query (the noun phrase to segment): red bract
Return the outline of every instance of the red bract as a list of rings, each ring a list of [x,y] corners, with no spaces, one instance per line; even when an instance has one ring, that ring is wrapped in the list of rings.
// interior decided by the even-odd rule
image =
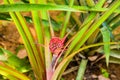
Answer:
[[[64,46],[64,43],[65,39],[63,39],[65,38],[61,39],[58,37],[54,37],[50,40],[49,47],[50,51],[54,54],[59,54]]]

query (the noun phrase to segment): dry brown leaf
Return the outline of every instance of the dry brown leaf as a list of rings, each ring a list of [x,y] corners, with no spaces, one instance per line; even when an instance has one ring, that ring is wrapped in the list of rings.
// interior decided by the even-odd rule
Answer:
[[[20,59],[21,57],[21,59],[26,57],[27,55],[27,53],[25,49],[21,49],[21,51],[20,49],[17,55]]]

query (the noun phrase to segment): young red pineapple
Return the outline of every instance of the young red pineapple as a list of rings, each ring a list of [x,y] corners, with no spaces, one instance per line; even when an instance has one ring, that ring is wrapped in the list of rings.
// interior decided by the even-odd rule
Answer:
[[[65,35],[65,37],[61,39],[58,37],[54,37],[50,40],[49,47],[50,50],[53,54],[52,63],[52,67],[53,67],[57,58],[61,52],[65,50],[64,47],[65,41],[67,37],[75,26]]]
[[[58,55],[61,51],[64,46],[65,38],[61,39],[58,37],[53,37],[50,41],[49,45],[50,51],[54,54]]]
[[[75,29],[73,28],[77,25],[75,25],[65,36],[65,37],[61,39],[58,37],[52,37],[51,41],[50,39],[49,47],[50,51],[54,54],[58,55],[64,47],[64,43],[67,37],[70,33],[72,30],[73,29]]]
[[[54,37],[50,40],[49,47],[50,50],[53,54],[52,63],[52,67],[53,67],[57,58],[64,47],[64,44],[66,37],[62,38],[64,39],[60,39],[59,37]]]

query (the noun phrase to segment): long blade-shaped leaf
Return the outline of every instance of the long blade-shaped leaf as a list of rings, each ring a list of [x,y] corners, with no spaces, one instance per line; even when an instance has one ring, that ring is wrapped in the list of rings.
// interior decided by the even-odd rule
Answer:
[[[67,30],[67,25],[70,18],[71,12],[69,10],[66,14],[65,21],[61,31],[60,37],[63,38],[65,34],[66,28]],[[74,0],[70,0],[70,5],[69,3],[70,8],[74,3]]]
[[[67,11],[78,12],[93,11],[101,12],[106,11],[109,9],[107,8],[99,8],[99,9],[94,7],[92,8],[85,6],[74,6],[70,7],[63,5],[58,5],[44,4],[11,4],[7,5],[3,4],[5,5],[0,5],[0,12],[7,12],[22,11],[32,11],[30,10],[35,11],[44,10],[42,9],[47,10],[52,10]],[[117,9],[113,11],[116,13],[120,13],[120,9]]]
[[[43,31],[44,33],[42,25],[41,23],[42,23],[40,19],[40,15],[38,11],[32,11],[32,17],[35,29],[37,37],[37,39],[39,44],[43,44]],[[42,67],[43,65],[45,67],[44,63],[45,63],[44,59],[43,48],[41,45],[39,48],[40,52],[41,63],[42,61],[43,63]],[[30,0],[30,3],[36,3],[36,1],[34,0]]]
[[[80,64],[79,69],[77,75],[76,80],[83,80],[84,75],[87,64],[88,60],[82,59],[81,63]]]
[[[17,11],[29,11],[33,10],[31,11],[45,10],[56,10],[69,11],[79,11],[75,9],[67,6],[62,5],[58,5],[44,4],[8,4],[10,5],[6,4],[8,5],[3,4],[5,5],[0,5],[0,12],[4,12]]]
[[[102,29],[101,27],[101,31],[103,38],[103,42],[110,42],[110,33],[106,25],[104,23]],[[105,44],[104,47],[104,51],[105,53],[107,66],[108,66],[110,54],[110,45],[109,44]]]
[[[44,74],[44,72],[40,70],[44,70],[41,68],[40,69],[41,66],[37,64],[41,64],[40,57],[39,59],[38,53],[35,47],[36,47],[32,38],[29,30],[28,27],[27,27],[25,22],[23,21],[25,21],[22,16],[19,12],[13,13],[14,12],[10,12],[10,14],[13,19],[20,34],[22,38],[28,53],[28,55],[31,65],[37,76],[37,78],[38,78],[42,79],[42,75],[39,76],[39,72],[41,71],[41,74],[43,72]],[[10,2],[7,0],[5,0],[5,3],[7,4]],[[12,4],[14,2],[11,0]]]
[[[84,32],[85,36],[84,34],[85,37],[81,40],[79,44],[76,48],[77,49],[79,49],[83,44],[90,36],[104,21],[110,16],[117,7],[119,7],[120,3],[120,1],[118,0],[116,0],[111,6],[109,10],[104,13],[99,19],[95,21],[93,25],[92,24],[90,28],[85,34]]]
[[[86,31],[87,33],[87,30],[93,21],[97,13],[95,12],[91,12],[89,16],[87,17],[82,26],[83,28],[77,32],[76,37],[74,40],[74,42],[73,40],[67,51],[65,55],[65,58],[69,53],[70,55],[70,52],[72,51],[73,47],[75,51],[75,48],[74,48],[76,44],[79,42],[80,42],[80,40],[85,33]],[[97,4],[98,6],[97,7],[99,8],[103,5],[101,3],[104,3],[106,1],[104,0],[103,0],[98,3],[100,4]],[[77,49],[76,47],[76,51],[81,45],[76,45],[79,47]]]
[[[21,73],[10,67],[2,63],[0,63],[0,74],[4,75],[5,76],[11,75],[21,80],[30,80],[28,77]],[[9,78],[9,77],[8,76],[8,78]]]

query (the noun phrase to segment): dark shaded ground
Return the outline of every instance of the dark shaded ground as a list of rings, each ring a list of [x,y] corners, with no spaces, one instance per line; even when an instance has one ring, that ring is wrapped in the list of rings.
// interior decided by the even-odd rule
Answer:
[[[84,78],[84,80],[120,80],[120,65],[116,64],[110,64],[108,70],[105,66],[105,63],[102,61],[100,61],[91,66],[91,62],[89,62],[87,68]],[[20,38],[19,33],[18,33],[16,28],[14,24],[14,23],[4,21],[0,21],[0,46],[4,48],[13,52],[14,53],[15,53],[15,49],[20,45]],[[79,61],[72,61],[69,65],[66,71],[71,70],[73,71],[71,72],[65,73],[63,77],[64,79],[65,80],[75,80],[75,78],[77,74],[77,72]],[[100,70],[101,67],[107,69],[107,70],[109,73],[110,74],[109,79],[101,79],[103,78],[99,76],[103,76],[100,74],[102,74]]]
[[[120,65],[118,64],[110,64],[108,68],[104,66],[107,65],[105,63],[100,61],[100,62],[97,63],[91,66],[90,64],[89,66],[89,62],[84,76],[84,80],[120,80],[120,76],[119,78],[120,74]],[[77,75],[77,70],[74,71],[63,76],[64,78],[64,80],[75,80],[75,79]],[[100,68],[102,68],[106,69],[109,74],[109,78],[104,78],[106,77],[102,76],[102,72],[101,72]],[[72,65],[71,67],[73,67]]]

